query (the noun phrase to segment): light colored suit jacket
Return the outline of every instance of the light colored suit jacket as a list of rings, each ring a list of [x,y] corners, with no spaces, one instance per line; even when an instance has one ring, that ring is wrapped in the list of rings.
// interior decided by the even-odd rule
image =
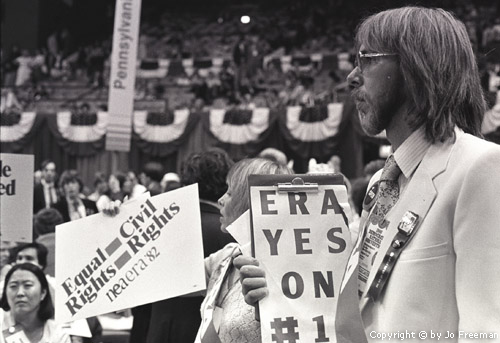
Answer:
[[[440,341],[451,342],[465,342],[464,333],[497,333],[496,339],[476,339],[471,341],[500,342],[500,146],[456,130],[456,140],[432,145],[417,168],[400,199],[387,216],[391,226],[397,226],[405,213],[411,211],[419,215],[418,229],[401,254],[387,283],[378,300],[362,299],[362,315],[366,333],[370,341],[381,341],[375,338],[375,333],[402,332],[416,332],[415,341],[421,341],[418,337],[419,332],[426,331],[428,342],[438,341],[437,336],[431,337],[432,333],[442,335]],[[375,272],[381,264],[385,252],[393,237],[385,237],[380,252],[376,257],[368,281],[369,286],[373,281]],[[380,171],[372,179],[371,184],[380,177]],[[453,333],[454,338],[443,339],[448,333]],[[364,213],[361,220],[365,220],[368,214]]]

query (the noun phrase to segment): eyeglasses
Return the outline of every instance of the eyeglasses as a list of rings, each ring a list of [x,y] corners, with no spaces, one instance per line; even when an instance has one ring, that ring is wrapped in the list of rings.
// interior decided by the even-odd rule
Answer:
[[[361,72],[372,63],[373,60],[380,57],[395,56],[398,54],[394,53],[364,53],[360,51],[359,51],[355,61],[355,66],[359,68]]]

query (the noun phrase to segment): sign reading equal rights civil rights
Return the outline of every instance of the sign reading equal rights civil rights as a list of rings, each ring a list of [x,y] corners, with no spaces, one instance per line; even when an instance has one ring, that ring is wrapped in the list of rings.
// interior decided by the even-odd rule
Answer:
[[[115,311],[169,298],[204,290],[206,287],[198,193],[198,188],[196,184],[151,197],[146,194],[121,206],[118,215],[114,217],[98,214],[75,221],[56,226],[56,321],[65,322]]]
[[[341,175],[327,174],[325,175],[251,175],[249,179],[251,204],[252,244],[253,255],[258,259],[266,273],[269,295],[259,302],[259,307],[262,337],[262,342],[340,342],[343,334],[336,329],[336,316],[341,284],[352,246],[347,219],[350,215],[346,189]],[[356,297],[352,297],[350,306],[358,308]]]
[[[27,242],[32,242],[33,195],[33,183],[34,155],[10,154],[2,153],[0,156],[0,241]]]

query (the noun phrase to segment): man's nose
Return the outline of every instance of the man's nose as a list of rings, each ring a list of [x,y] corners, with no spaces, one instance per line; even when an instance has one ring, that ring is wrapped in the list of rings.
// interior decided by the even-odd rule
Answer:
[[[347,77],[347,81],[350,89],[352,90],[358,88],[362,85],[362,79],[359,67],[357,66],[356,66]]]

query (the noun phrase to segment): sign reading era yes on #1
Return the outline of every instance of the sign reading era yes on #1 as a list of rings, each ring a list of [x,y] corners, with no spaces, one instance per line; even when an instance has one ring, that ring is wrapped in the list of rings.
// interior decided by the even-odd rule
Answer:
[[[197,184],[195,184],[155,196],[150,198],[148,193],[121,206],[118,215],[112,217],[99,214],[57,226],[56,231],[56,321],[65,322],[115,311],[203,290],[206,289],[200,215]]]
[[[33,183],[34,159],[33,155],[11,154],[6,154],[2,153],[0,156],[0,241],[28,242],[32,242],[32,237],[33,195]]]
[[[350,215],[346,189],[341,175],[328,174],[326,175],[251,175],[249,179],[250,188],[253,254],[259,261],[266,274],[269,295],[259,302],[262,342],[337,342],[336,324],[335,319],[340,287],[351,249],[351,243],[346,216]]]

